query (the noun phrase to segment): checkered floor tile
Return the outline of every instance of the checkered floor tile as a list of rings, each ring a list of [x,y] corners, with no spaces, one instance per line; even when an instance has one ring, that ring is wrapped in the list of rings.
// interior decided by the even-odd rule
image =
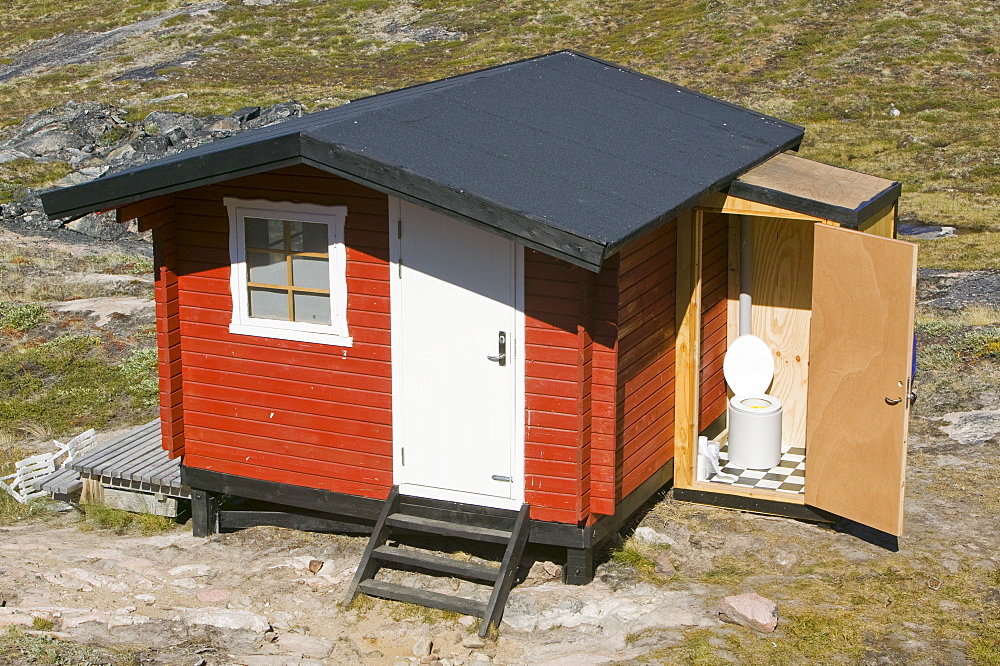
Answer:
[[[782,455],[779,465],[769,470],[753,470],[736,467],[728,464],[728,449],[724,446],[720,452],[720,465],[722,472],[738,477],[735,481],[717,478],[714,473],[709,477],[710,481],[745,487],[767,489],[796,494],[804,493],[805,477],[805,449],[801,447],[795,447],[790,449]]]

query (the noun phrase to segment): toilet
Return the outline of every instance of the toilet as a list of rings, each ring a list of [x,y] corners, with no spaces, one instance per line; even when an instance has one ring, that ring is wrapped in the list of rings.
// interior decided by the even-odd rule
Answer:
[[[728,464],[735,467],[758,470],[769,469],[778,465],[781,458],[781,430],[782,408],[780,400],[766,394],[774,376],[774,361],[771,351],[765,342],[757,336],[746,334],[736,339],[726,353],[723,364],[725,380],[734,394],[728,404]]]

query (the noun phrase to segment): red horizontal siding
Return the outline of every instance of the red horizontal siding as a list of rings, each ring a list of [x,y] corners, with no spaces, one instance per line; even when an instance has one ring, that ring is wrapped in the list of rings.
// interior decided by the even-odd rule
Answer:
[[[618,287],[618,319],[619,323],[618,374],[616,387],[617,427],[616,473],[614,479],[616,499],[625,497],[673,457],[674,357],[674,324],[676,265],[676,222],[671,222],[620,252]],[[602,487],[608,491],[610,483]]]
[[[392,483],[392,434],[387,196],[308,167],[293,167],[185,191],[175,197],[179,308],[177,325],[181,334],[180,359],[183,367],[186,465],[260,479],[374,497],[384,497]],[[351,348],[230,334],[229,225],[223,197],[345,205],[348,211],[344,237],[347,248],[348,328],[354,342]]]
[[[700,429],[704,429],[727,410],[727,400],[725,381],[721,369],[727,345],[728,303],[728,215],[706,213],[703,220],[702,303],[700,393]]]

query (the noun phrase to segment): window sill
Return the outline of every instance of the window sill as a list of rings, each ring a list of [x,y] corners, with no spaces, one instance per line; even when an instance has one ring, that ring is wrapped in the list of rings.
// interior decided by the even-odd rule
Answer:
[[[345,347],[353,347],[353,337],[332,332],[325,332],[310,330],[302,330],[289,328],[283,321],[281,325],[275,326],[239,323],[234,322],[229,325],[229,332],[233,334],[322,344]]]

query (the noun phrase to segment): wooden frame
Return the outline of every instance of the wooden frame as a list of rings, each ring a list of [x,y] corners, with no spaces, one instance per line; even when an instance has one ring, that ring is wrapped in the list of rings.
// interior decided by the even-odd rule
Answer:
[[[347,318],[346,249],[344,243],[344,227],[348,211],[346,206],[327,206],[266,200],[248,200],[226,197],[222,200],[228,211],[230,226],[229,240],[230,250],[230,283],[233,306],[230,333],[350,347],[353,343],[348,331]],[[286,220],[326,224],[328,231],[328,255],[330,283],[329,295],[331,324],[320,324],[251,317],[249,308],[247,260],[247,250],[244,221],[246,217],[277,217]]]

